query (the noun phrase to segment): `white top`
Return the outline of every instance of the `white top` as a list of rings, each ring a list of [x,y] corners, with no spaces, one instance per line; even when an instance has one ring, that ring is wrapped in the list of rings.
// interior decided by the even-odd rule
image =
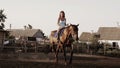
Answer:
[[[62,28],[66,26],[66,20],[61,21],[61,19],[59,23],[60,28]]]

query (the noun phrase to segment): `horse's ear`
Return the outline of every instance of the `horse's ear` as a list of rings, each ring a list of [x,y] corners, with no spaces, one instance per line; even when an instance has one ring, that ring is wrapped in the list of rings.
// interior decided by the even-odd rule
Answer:
[[[76,25],[79,26],[79,24]]]

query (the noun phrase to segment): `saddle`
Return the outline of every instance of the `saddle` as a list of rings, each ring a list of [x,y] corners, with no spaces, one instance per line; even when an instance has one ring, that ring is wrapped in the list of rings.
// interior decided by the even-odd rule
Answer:
[[[55,31],[54,36],[54,37],[58,37],[58,32],[60,37],[61,36],[62,36],[63,33],[65,28],[63,28],[58,31],[60,32]]]

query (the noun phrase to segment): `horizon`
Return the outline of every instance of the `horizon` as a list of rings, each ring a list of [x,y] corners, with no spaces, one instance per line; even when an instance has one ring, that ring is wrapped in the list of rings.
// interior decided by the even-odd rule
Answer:
[[[45,1],[39,0],[21,0],[17,1],[15,0],[11,1],[9,0],[5,0],[0,2],[0,8],[5,10],[4,12],[7,16],[6,22],[4,23],[6,27],[5,28],[5,29],[9,29],[9,25],[12,24],[12,29],[21,28],[25,29],[24,28],[23,26],[29,24],[33,26],[33,29],[40,29],[44,32],[46,36],[49,36],[51,31],[53,30],[57,30],[58,29],[57,22],[58,16],[60,11],[63,10],[65,11],[67,22],[65,23],[79,24],[79,37],[82,32],[91,32],[92,30],[95,32],[97,31],[99,27],[115,27],[119,24],[116,22],[120,22],[120,1],[118,0],[84,0],[74,0],[76,1],[70,0],[72,1],[66,0],[57,0],[52,1],[44,0]]]

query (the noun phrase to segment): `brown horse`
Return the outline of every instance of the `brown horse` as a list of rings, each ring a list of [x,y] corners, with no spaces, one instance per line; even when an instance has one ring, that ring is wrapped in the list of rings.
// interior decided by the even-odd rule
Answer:
[[[70,50],[71,54],[69,63],[72,63],[73,49],[72,42],[73,44],[73,42],[78,40],[78,25],[71,25],[73,24],[69,25],[67,28],[66,26],[63,32],[62,36],[60,36],[60,40],[61,41],[57,42],[57,38],[55,37],[54,36],[54,35],[56,31],[52,31],[50,37],[50,43],[51,43],[53,48],[55,52],[56,63],[57,61],[58,63],[58,55],[59,49],[62,49],[64,52],[64,56],[65,64],[67,64],[66,55],[66,47],[70,47]]]

